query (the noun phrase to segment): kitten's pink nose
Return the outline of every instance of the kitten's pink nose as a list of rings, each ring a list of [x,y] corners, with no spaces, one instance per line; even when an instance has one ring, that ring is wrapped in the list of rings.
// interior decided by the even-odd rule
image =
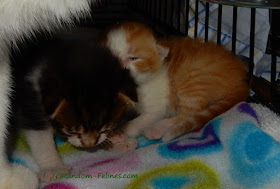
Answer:
[[[98,141],[97,141],[99,137],[99,132],[93,131],[89,131],[89,132],[82,134],[80,138],[81,142],[83,146],[83,147],[88,148],[89,148],[93,147],[97,145]]]
[[[87,135],[83,135],[80,137],[76,136],[72,136],[68,138],[68,141],[73,145],[77,147],[88,148],[90,148],[96,146],[97,144],[95,137]]]
[[[83,140],[80,142],[82,143],[82,147],[86,148],[90,148],[96,146],[96,145],[95,141],[91,141]]]

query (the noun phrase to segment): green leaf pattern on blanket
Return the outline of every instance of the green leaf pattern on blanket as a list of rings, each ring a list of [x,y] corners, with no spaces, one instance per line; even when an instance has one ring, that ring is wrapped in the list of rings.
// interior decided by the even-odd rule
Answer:
[[[208,165],[200,160],[193,159],[180,163],[167,165],[167,166],[157,168],[142,174],[125,187],[127,189],[147,189],[151,188],[160,189],[158,188],[164,189],[168,189],[170,188],[175,189],[179,188],[198,189],[206,188],[209,189],[217,189],[221,187],[220,180],[219,182],[218,176],[214,170]],[[171,185],[169,183],[175,181]]]

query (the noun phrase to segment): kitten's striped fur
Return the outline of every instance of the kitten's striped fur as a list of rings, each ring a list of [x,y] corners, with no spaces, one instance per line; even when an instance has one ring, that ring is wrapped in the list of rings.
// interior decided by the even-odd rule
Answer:
[[[140,116],[130,122],[126,128],[126,133],[130,136],[134,137],[139,135],[144,132],[145,136],[150,139],[157,139],[162,138],[163,141],[168,141],[181,135],[202,127],[209,121],[220,114],[226,111],[239,102],[246,100],[249,92],[249,88],[247,80],[247,74],[245,66],[239,59],[223,48],[213,43],[203,43],[198,40],[185,37],[172,38],[165,40],[157,40],[150,29],[143,25],[136,23],[129,22],[118,25],[108,32],[106,41],[105,43],[111,50],[121,60],[123,67],[129,69],[134,78],[139,86],[137,91],[139,100],[138,109]]]

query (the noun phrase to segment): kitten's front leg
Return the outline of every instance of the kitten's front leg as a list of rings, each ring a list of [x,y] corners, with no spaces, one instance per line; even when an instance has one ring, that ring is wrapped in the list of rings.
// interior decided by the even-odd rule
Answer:
[[[38,188],[38,179],[35,173],[34,173],[29,169],[21,165],[17,164],[12,164],[8,162],[5,150],[5,141],[7,137],[7,131],[10,103],[10,96],[12,85],[11,69],[10,69],[8,57],[8,52],[4,53],[3,49],[0,49],[0,106],[0,189],[34,189]],[[7,57],[6,61],[3,57]]]
[[[31,150],[33,156],[40,168],[39,179],[43,182],[49,182],[53,180],[51,176],[55,173],[69,173],[71,169],[69,166],[64,165],[56,149],[56,148],[53,137],[53,131],[51,127],[50,127],[45,130],[25,130],[26,137]]]
[[[138,145],[138,143],[136,139],[134,138],[130,138],[126,135],[122,133],[116,133],[114,134],[108,138],[112,144],[111,148],[109,148],[110,151],[119,152],[125,152],[136,149]]]
[[[155,124],[151,127],[146,129],[144,132],[144,136],[150,140],[157,140],[161,138],[167,132],[170,127],[172,127],[173,121],[172,123],[172,118],[168,118],[161,120]]]
[[[129,121],[125,127],[124,132],[130,137],[134,137],[132,138],[138,137],[141,133],[142,135],[143,130],[148,127],[152,125],[161,119],[161,115],[157,114],[150,113],[152,114],[144,113],[146,114],[142,114],[136,118],[131,121]]]

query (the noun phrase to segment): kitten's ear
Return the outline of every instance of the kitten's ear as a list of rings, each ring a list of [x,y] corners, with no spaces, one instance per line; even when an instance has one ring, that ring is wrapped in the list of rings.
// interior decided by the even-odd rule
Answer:
[[[168,56],[169,52],[169,48],[167,47],[165,47],[161,45],[157,44],[156,47],[158,53],[161,59],[162,60],[163,60]]]
[[[57,115],[61,113],[61,110],[69,103],[65,100],[67,99],[62,99],[57,106],[54,111],[50,116],[51,119],[54,119]]]
[[[136,102],[135,102],[129,97],[125,94],[121,92],[119,92],[118,95],[121,100],[127,105],[133,107],[136,105]]]

